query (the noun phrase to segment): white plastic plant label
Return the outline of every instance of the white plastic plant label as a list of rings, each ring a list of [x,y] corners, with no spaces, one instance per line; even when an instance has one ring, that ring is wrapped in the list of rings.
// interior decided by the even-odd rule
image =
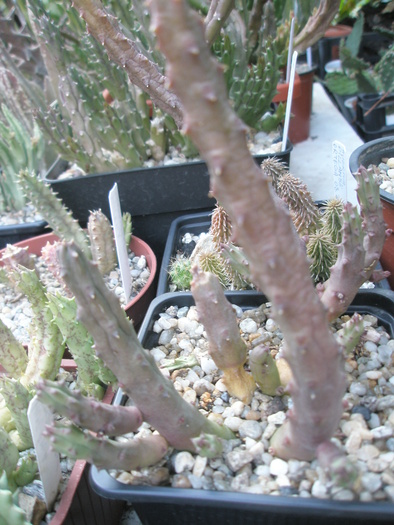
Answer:
[[[108,194],[112,223],[114,231],[117,255],[121,276],[124,291],[125,301],[127,303],[130,297],[132,285],[131,280],[129,264],[128,253],[126,245],[122,217],[118,188],[116,182]]]
[[[347,174],[345,166],[345,159],[346,149],[344,145],[339,141],[335,140],[332,145],[333,171],[334,192],[335,198],[340,199],[346,203],[347,201]]]
[[[60,457],[58,453],[50,449],[50,443],[47,437],[43,435],[45,429],[47,425],[51,425],[53,421],[53,415],[50,409],[38,400],[37,396],[33,396],[35,397],[30,401],[27,413],[37,460],[38,467],[43,487],[45,501],[48,510],[51,510],[56,499],[61,479]]]

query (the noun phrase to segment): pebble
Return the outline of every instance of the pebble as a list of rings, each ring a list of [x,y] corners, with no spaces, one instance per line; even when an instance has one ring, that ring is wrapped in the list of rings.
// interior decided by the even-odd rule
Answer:
[[[355,382],[350,385],[349,390],[351,393],[360,396],[365,396],[368,390],[365,384],[364,384],[360,382]]]
[[[191,453],[186,451],[181,451],[176,454],[174,460],[174,469],[177,474],[183,473],[184,471],[193,469],[195,463],[195,459]]]
[[[253,462],[253,456],[249,451],[238,449],[236,449],[227,454],[226,463],[231,470],[231,471],[236,472],[249,463]]]
[[[261,425],[257,421],[251,420],[247,421],[245,421],[239,426],[238,431],[241,438],[249,437],[250,438],[255,439],[257,440],[262,434],[262,429]]]
[[[361,482],[364,489],[371,493],[373,493],[380,489],[382,485],[382,481],[380,475],[376,473],[371,472],[367,472],[361,476]]]
[[[242,332],[247,334],[251,334],[256,332],[258,328],[258,325],[253,319],[247,318],[241,321],[239,325]]]
[[[230,416],[225,418],[224,423],[228,428],[234,432],[237,432],[242,424],[243,424],[243,420],[239,417],[234,416]]]
[[[213,359],[207,356],[202,356],[200,361],[200,365],[202,369],[205,374],[210,374],[218,370],[218,369]]]
[[[282,476],[287,474],[288,472],[288,463],[285,461],[279,458],[275,458],[271,461],[270,466],[270,474],[274,476]]]
[[[376,446],[367,444],[363,446],[359,449],[357,453],[357,457],[361,460],[366,462],[370,460],[378,457],[380,453],[379,449]]]
[[[279,425],[283,424],[286,418],[286,416],[285,412],[281,411],[280,411],[273,414],[272,414],[267,417],[267,419],[270,424]]]

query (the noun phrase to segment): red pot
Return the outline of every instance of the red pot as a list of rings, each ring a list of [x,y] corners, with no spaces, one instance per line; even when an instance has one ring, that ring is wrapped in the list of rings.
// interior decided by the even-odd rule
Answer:
[[[309,138],[310,128],[310,121],[312,109],[313,82],[316,68],[313,68],[304,73],[299,73],[300,83],[300,88],[301,92],[299,97],[295,98],[292,103],[292,117],[289,124],[289,138],[292,144],[296,144],[306,140]]]
[[[277,84],[277,90],[278,92],[273,99],[272,102],[277,103],[284,102],[284,104],[287,100],[289,85],[289,83],[282,82]],[[301,81],[298,73],[295,73],[295,76],[293,90],[293,101],[301,95]]]
[[[131,236],[130,250],[138,256],[145,255],[150,271],[150,276],[147,282],[138,295],[126,304],[124,308],[128,317],[133,320],[135,327],[141,323],[151,301],[155,296],[154,282],[157,269],[157,263],[155,255],[147,243],[135,236]],[[15,244],[15,246],[23,247],[27,247],[30,253],[39,256],[43,247],[48,243],[57,242],[58,238],[54,233],[48,233],[25,240]]]

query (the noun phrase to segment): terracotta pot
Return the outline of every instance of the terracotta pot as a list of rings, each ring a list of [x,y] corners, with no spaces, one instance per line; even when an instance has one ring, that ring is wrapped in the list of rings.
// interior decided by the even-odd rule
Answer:
[[[285,102],[287,101],[288,92],[289,88],[289,83],[282,82],[277,84],[277,90],[278,92],[273,99],[272,102],[276,103]],[[293,103],[296,98],[301,97],[301,82],[300,77],[297,72],[295,75],[293,90]]]
[[[291,112],[293,116],[290,120],[289,129],[289,138],[292,144],[296,144],[306,140],[309,138],[310,128],[310,121],[312,109],[312,105],[313,85],[316,68],[315,67],[299,73],[301,95],[293,100]]]
[[[155,255],[147,243],[137,237],[132,236],[130,244],[130,250],[138,256],[142,255],[146,256],[147,264],[150,270],[150,276],[147,282],[139,294],[126,304],[124,308],[128,317],[133,320],[135,326],[139,326],[144,316],[151,301],[155,296],[155,277],[157,269],[157,263]],[[59,239],[54,233],[49,233],[16,243],[15,246],[23,247],[27,247],[30,253],[37,255],[41,255],[41,250],[48,242],[51,243]]]
[[[394,136],[390,137],[386,137],[373,140],[364,144],[358,148],[350,155],[349,162],[349,166],[352,173],[356,173],[360,165],[367,167],[371,164],[378,165],[383,157],[394,157]],[[390,233],[386,239],[380,259],[383,269],[391,272],[388,281],[392,290],[394,290],[394,195],[383,190],[380,190],[380,197],[383,208],[383,216]]]

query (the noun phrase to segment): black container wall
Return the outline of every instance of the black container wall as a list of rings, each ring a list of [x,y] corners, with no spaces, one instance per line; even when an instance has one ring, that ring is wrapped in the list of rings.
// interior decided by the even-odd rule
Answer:
[[[118,187],[122,211],[131,213],[133,220],[134,234],[149,244],[155,254],[160,265],[168,232],[172,221],[187,212],[212,211],[216,201],[209,195],[209,174],[206,164],[201,161],[157,167],[118,171],[114,173],[93,174],[73,179],[55,180],[67,167],[66,162],[60,161],[52,167],[45,179],[84,228],[88,219],[89,211],[100,209],[110,218],[108,194],[116,182]],[[284,152],[255,156],[256,163],[261,163],[264,158],[275,156],[289,166],[292,147],[290,143]]]
[[[45,221],[36,221],[38,222],[30,223],[20,224],[5,226],[0,226],[0,249],[5,248],[7,244],[13,244],[50,231]]]
[[[227,492],[165,487],[133,486],[118,482],[105,470],[99,471],[92,466],[90,479],[94,489],[102,496],[130,502],[144,525],[255,525],[259,524],[272,525],[374,525],[393,523],[394,503],[382,502],[374,503],[333,501],[311,498],[260,495],[232,492]],[[387,290],[366,290],[358,293],[348,312],[370,313],[378,318],[392,336],[394,335],[394,293]],[[188,306],[194,303],[190,293],[169,293],[156,298],[152,303],[139,333],[139,337],[144,347],[151,348],[159,336],[150,331],[159,313],[171,305]],[[262,294],[246,295],[232,295],[230,291],[227,296],[231,301],[243,308],[253,308],[266,301]],[[124,402],[122,394],[119,390],[115,400],[117,404]]]

